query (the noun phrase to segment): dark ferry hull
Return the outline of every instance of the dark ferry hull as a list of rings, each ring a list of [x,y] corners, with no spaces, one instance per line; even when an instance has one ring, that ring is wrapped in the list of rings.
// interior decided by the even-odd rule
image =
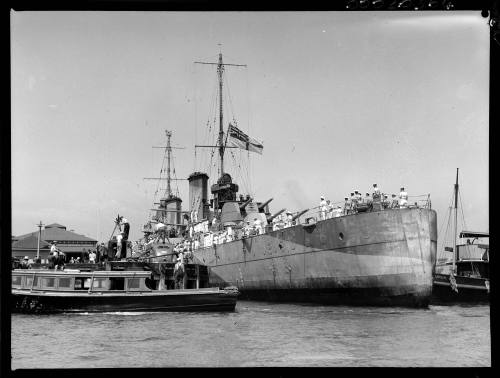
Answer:
[[[482,278],[455,276],[456,290],[454,290],[450,282],[450,274],[436,274],[434,278],[433,289],[431,303],[434,304],[443,304],[466,303],[488,304],[490,300],[489,297],[489,289],[487,285],[486,279]]]
[[[210,284],[222,286],[234,285],[238,287],[242,298],[275,301],[314,302],[329,304],[377,305],[423,307],[429,304],[432,291],[432,280],[436,259],[437,230],[435,210],[411,208],[361,213],[328,219],[312,225],[300,225],[210,247],[196,250],[194,256],[199,263],[208,265],[210,270]]]
[[[200,289],[196,294],[190,288],[188,292],[181,290],[173,290],[166,293],[134,293],[130,292],[125,294],[91,292],[74,293],[38,292],[28,292],[21,290],[12,290],[12,312],[46,313],[61,312],[127,312],[160,311],[164,312],[175,311],[234,311],[238,294],[237,292],[211,291]]]

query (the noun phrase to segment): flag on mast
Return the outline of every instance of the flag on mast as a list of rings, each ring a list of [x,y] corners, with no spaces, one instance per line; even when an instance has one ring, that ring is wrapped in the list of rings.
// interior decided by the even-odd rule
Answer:
[[[228,130],[228,143],[233,146],[236,147],[261,154],[263,150],[263,144],[255,139],[251,138],[246,134],[238,128],[230,123]]]

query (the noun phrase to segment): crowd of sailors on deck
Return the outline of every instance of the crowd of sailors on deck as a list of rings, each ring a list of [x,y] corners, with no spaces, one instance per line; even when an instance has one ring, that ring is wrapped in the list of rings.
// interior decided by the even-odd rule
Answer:
[[[208,247],[263,234],[271,230],[275,231],[294,226],[300,222],[294,218],[299,214],[287,210],[276,216],[268,223],[265,219],[260,217],[261,213],[256,216],[249,216],[238,224],[231,222],[221,225],[219,219],[214,218],[210,221],[206,220],[197,223],[194,216],[190,217],[191,221],[184,235],[184,239],[173,247],[176,256],[183,252],[184,258],[188,258],[193,250],[200,248]],[[345,197],[344,206],[336,205],[321,195],[319,207],[319,220],[327,219],[356,213],[362,211],[367,211],[389,209],[398,209],[408,207],[408,195],[404,187],[401,187],[399,196],[393,193],[390,200],[388,194],[382,193],[377,184],[373,184],[372,194],[368,191],[364,197],[359,190],[354,190],[349,197]],[[153,227],[151,235],[145,241],[143,246],[147,249],[150,244],[168,239],[168,226],[159,222]],[[306,218],[306,224],[313,218]]]
[[[323,220],[344,215],[354,214],[362,211],[366,211],[388,209],[400,209],[409,207],[408,199],[408,195],[403,186],[400,189],[399,197],[394,192],[389,200],[388,194],[382,193],[376,182],[373,185],[372,193],[366,192],[365,196],[358,190],[353,190],[350,195],[345,197],[343,206],[334,206],[329,200],[325,200],[324,196],[320,196],[319,213],[320,220]],[[414,206],[419,206],[416,202]]]

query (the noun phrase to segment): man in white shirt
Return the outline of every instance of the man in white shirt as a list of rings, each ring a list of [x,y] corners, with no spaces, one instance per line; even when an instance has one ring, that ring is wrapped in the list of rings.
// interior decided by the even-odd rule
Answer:
[[[122,241],[123,237],[122,232],[116,236],[117,246],[117,251],[115,257],[119,259],[121,258],[122,248]]]

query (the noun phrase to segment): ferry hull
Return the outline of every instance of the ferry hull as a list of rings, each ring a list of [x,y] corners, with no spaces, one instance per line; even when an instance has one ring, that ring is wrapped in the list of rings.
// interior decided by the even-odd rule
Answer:
[[[414,208],[410,209],[398,209],[354,214],[325,220],[312,225],[300,225],[195,251],[195,261],[208,265],[210,270],[210,284],[222,286],[234,285],[238,287],[242,298],[275,301],[314,302],[329,304],[348,304],[426,307],[429,303],[432,291],[432,280],[436,259],[437,230],[435,210]]]
[[[434,278],[433,289],[431,303],[436,304],[472,303],[485,304],[489,304],[489,288],[487,284],[489,281],[483,278],[479,278],[459,276],[455,276],[456,290],[453,290],[450,280],[450,274],[436,274]]]
[[[175,311],[234,311],[238,294],[232,292],[228,293],[223,291],[215,292],[204,291],[199,293],[187,293],[181,290],[164,293],[145,293],[138,294],[130,293],[124,294],[76,293],[46,293],[26,292],[22,290],[13,290],[11,297],[13,312],[41,313],[68,312],[127,312],[160,311],[164,312]]]

